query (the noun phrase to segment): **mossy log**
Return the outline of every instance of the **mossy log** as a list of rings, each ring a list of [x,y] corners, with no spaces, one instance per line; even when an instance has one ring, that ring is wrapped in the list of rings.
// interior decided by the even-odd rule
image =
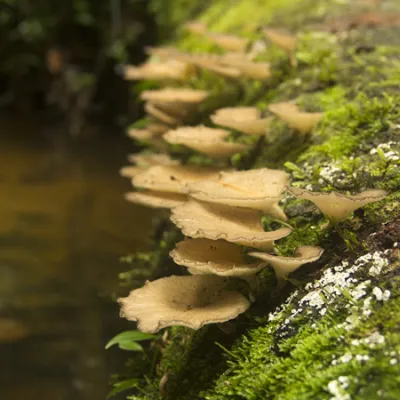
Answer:
[[[175,31],[168,43],[190,52],[216,52],[218,48],[202,37],[184,32],[180,26],[190,18],[204,22],[211,31],[240,35],[255,43],[264,43],[262,28],[269,27],[284,29],[297,35],[294,68],[285,52],[267,42],[267,48],[257,59],[271,63],[272,76],[264,82],[256,80],[228,80],[204,72],[189,82],[193,88],[212,90],[213,95],[197,116],[198,122],[209,123],[208,115],[219,106],[256,106],[266,111],[268,104],[294,100],[305,111],[324,112],[324,117],[310,135],[302,135],[279,120],[274,120],[267,138],[258,142],[256,150],[244,156],[234,156],[231,163],[238,168],[265,167],[284,169],[292,174],[292,185],[314,190],[333,190],[356,193],[369,188],[385,189],[389,194],[385,200],[365,207],[334,228],[326,226],[326,220],[311,203],[290,197],[285,200],[284,208],[294,232],[277,243],[281,255],[290,255],[300,245],[319,245],[326,250],[319,261],[292,274],[284,290],[277,292],[272,271],[262,273],[263,292],[251,309],[235,322],[235,333],[226,334],[213,325],[195,332],[185,328],[171,328],[153,370],[141,371],[142,385],[130,399],[205,399],[209,400],[242,399],[400,399],[400,152],[400,5],[397,1],[299,0],[177,1],[153,0],[152,5],[161,23]],[[178,237],[167,232],[168,243],[155,250],[153,266],[160,263],[160,255]],[[188,162],[207,162],[199,156],[190,156]],[[161,394],[157,383],[164,377]],[[266,219],[266,225],[276,223]]]

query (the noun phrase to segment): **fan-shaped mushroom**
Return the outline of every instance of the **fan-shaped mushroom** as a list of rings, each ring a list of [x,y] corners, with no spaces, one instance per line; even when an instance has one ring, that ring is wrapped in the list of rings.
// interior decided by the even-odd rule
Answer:
[[[242,277],[256,274],[258,272],[266,266],[266,263],[260,263],[246,264],[243,253],[240,247],[236,245],[223,240],[213,240],[202,238],[198,239],[187,239],[178,243],[175,249],[170,252],[170,255],[176,264],[188,267],[190,272],[196,274],[213,274],[221,276],[233,276]]]
[[[253,252],[249,253],[250,256],[266,261],[272,266],[275,272],[278,279],[283,279],[302,265],[308,263],[314,262],[320,258],[324,250],[322,248],[314,246],[301,246],[296,249],[293,257],[285,257],[268,254],[267,253]]]
[[[172,144],[180,144],[210,156],[217,159],[230,157],[232,155],[239,152],[245,151],[248,147],[247,145],[240,143],[226,142],[225,139],[231,134],[227,131],[220,129],[209,128],[204,126],[197,126],[195,127],[181,127],[175,130],[171,130],[164,135],[164,140]]]
[[[146,103],[144,108],[147,114],[148,114],[152,117],[168,125],[173,125],[171,126],[179,125],[182,121],[176,116],[163,111],[162,109],[151,103]]]
[[[269,105],[269,110],[276,115],[290,126],[305,134],[311,132],[314,127],[323,117],[323,113],[313,112],[311,113],[307,112],[303,112],[298,109],[297,105],[287,102],[278,103]]]
[[[261,118],[261,111],[255,107],[230,107],[216,110],[215,114],[211,115],[211,119],[214,124],[234,129],[247,134],[261,136],[265,134],[268,128],[272,118]]]
[[[139,66],[135,66],[129,65],[124,67],[124,75],[125,79],[130,80],[141,80],[145,79],[152,80],[179,80],[177,81],[185,80],[189,77],[190,73],[190,69],[188,64],[182,62],[177,60],[167,60],[167,61],[158,63],[154,62],[146,63]]]
[[[140,152],[142,153],[128,155],[128,160],[133,163],[135,163],[138,167],[143,168],[147,168],[151,166],[158,165],[180,165],[179,160],[172,159],[169,155],[161,153],[146,153]]]
[[[283,228],[270,232],[265,232],[261,223],[262,214],[260,211],[243,208],[221,206],[221,205],[203,203],[193,200],[189,200],[188,202],[172,209],[171,221],[180,228],[185,235],[194,238],[207,238],[212,240],[223,239],[230,242],[267,251],[273,250],[274,241],[282,238],[290,234],[291,229],[287,228]]]
[[[278,205],[284,191],[289,180],[289,175],[283,171],[264,168],[245,171],[221,172],[217,179],[198,182],[194,185],[190,184],[187,185],[187,190],[190,196],[202,201],[240,207],[245,207],[260,210],[269,215],[283,220],[287,219],[285,215]]]
[[[196,90],[188,88],[164,88],[166,89],[143,91],[139,97],[143,100],[153,102],[157,102],[176,103],[174,102],[183,103],[196,104],[200,103],[205,100],[208,96],[208,92],[204,90]]]
[[[206,33],[206,37],[211,41],[226,50],[230,51],[241,52],[245,51],[248,44],[248,39],[233,35],[216,33]]]
[[[296,196],[296,197],[313,202],[331,222],[336,223],[345,219],[349,216],[356,210],[368,204],[382,200],[387,196],[387,192],[383,190],[368,190],[355,195],[347,195],[336,192],[314,192],[303,189],[292,187],[287,189]]]
[[[130,202],[153,208],[172,208],[182,204],[187,200],[186,196],[181,194],[164,192],[152,191],[139,191],[137,192],[129,192],[124,195],[125,199]]]
[[[185,188],[187,183],[207,179],[215,178],[218,174],[218,170],[213,168],[203,168],[191,166],[168,166],[156,165],[158,166],[153,166],[136,175],[132,180],[132,184],[137,187],[158,191],[177,193],[185,193]]]
[[[262,31],[268,39],[286,52],[289,57],[291,64],[295,65],[294,53],[296,46],[297,41],[296,36],[279,30],[270,28],[267,28]]]
[[[144,287],[131,291],[129,296],[118,300],[121,306],[121,317],[137,322],[138,329],[144,332],[154,333],[165,327],[176,325],[185,326],[196,330],[207,324],[224,322],[235,318],[249,308],[250,302],[240,293],[226,288],[228,281],[223,278],[215,276],[197,275],[195,276],[173,276],[146,283]]]

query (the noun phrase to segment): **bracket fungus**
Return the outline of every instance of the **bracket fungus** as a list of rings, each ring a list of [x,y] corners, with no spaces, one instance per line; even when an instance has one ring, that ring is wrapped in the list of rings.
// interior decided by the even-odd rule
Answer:
[[[177,117],[179,116],[172,115],[164,111],[159,107],[151,103],[146,103],[144,108],[147,114],[159,121],[168,125],[172,125],[173,126],[178,125],[182,122],[180,118]]]
[[[242,250],[239,246],[223,240],[213,240],[202,238],[196,239],[187,239],[178,243],[175,248],[170,254],[176,264],[188,267],[189,271],[194,274],[213,274],[221,276],[231,276],[242,277],[254,275],[265,267],[267,263],[263,262],[250,264],[246,263]]]
[[[128,65],[124,67],[124,79],[129,80],[176,80],[180,81],[187,80],[191,73],[191,69],[189,65],[181,61],[170,59],[166,61],[157,63],[155,62],[150,62],[137,66]]]
[[[270,64],[265,62],[260,62],[252,61],[246,58],[244,54],[238,55],[226,55],[221,57],[221,64],[227,66],[234,68],[240,71],[243,76],[253,79],[257,79],[261,80],[269,78],[271,74]]]
[[[336,192],[314,192],[303,189],[292,187],[287,189],[298,198],[313,202],[330,221],[335,224],[347,218],[356,210],[368,204],[382,200],[387,196],[387,192],[383,190],[368,190],[355,195],[347,195]]]
[[[207,27],[204,23],[193,21],[188,21],[190,22],[186,22],[183,26],[188,32],[196,34],[203,35],[207,33]]]
[[[145,283],[144,287],[131,291],[129,296],[118,300],[121,307],[121,316],[131,321],[137,321],[138,329],[143,332],[154,333],[165,327],[176,325],[185,326],[196,330],[207,324],[224,322],[235,318],[249,308],[250,304],[249,300],[240,293],[227,288],[228,280],[217,276],[201,275],[193,276],[172,276]]]
[[[255,107],[229,107],[218,109],[210,118],[214,124],[226,127],[251,135],[261,136],[265,135],[272,119],[272,117],[268,118],[261,118],[261,111]]]
[[[205,238],[213,240],[221,239],[238,244],[267,251],[273,250],[274,241],[287,236],[291,233],[291,229],[287,228],[281,228],[277,230],[269,232],[265,232],[261,222],[262,212],[250,209],[224,206],[200,202],[193,200],[189,201],[172,209],[171,220],[174,224],[180,228],[185,235],[194,238]]]
[[[224,140],[231,134],[227,131],[222,129],[209,128],[204,126],[198,126],[194,127],[181,127],[175,130],[171,130],[162,136],[166,142],[173,144],[180,144],[210,156],[211,158],[222,159],[227,158],[236,153],[242,152],[248,149],[248,145],[239,143],[228,142]]]
[[[186,184],[202,180],[215,178],[218,174],[218,170],[213,168],[189,166],[169,166],[157,165],[149,168],[138,174],[132,179],[132,183],[134,186],[157,191],[177,193],[185,193],[186,189]]]
[[[238,36],[228,34],[212,33],[211,32],[204,35],[212,42],[216,44],[222,48],[229,51],[240,52],[244,52],[248,46],[249,40]]]
[[[140,98],[145,101],[156,102],[178,103],[182,103],[197,104],[203,102],[209,95],[207,91],[203,90],[196,90],[188,88],[166,88],[158,90],[151,90],[145,91],[141,93]]]
[[[135,166],[123,166],[119,171],[120,175],[123,177],[128,178],[132,178],[138,174],[139,173],[143,172],[144,168],[143,167]]]
[[[303,112],[299,110],[297,105],[287,102],[278,103],[269,105],[268,109],[282,120],[292,127],[304,134],[310,133],[314,127],[323,117],[323,113],[315,112]]]
[[[133,163],[135,163],[138,167],[143,168],[147,168],[151,166],[158,165],[181,165],[179,160],[172,159],[169,155],[161,153],[146,153],[140,152],[142,153],[128,155],[128,160]]]
[[[294,52],[296,47],[297,41],[296,36],[280,30],[276,29],[269,28],[265,28],[263,31],[264,35],[273,43],[279,47],[286,52],[292,65],[295,66],[296,62],[294,56]]]
[[[304,264],[310,263],[315,261],[319,259],[323,253],[324,250],[322,248],[314,246],[299,246],[296,250],[293,257],[285,257],[268,254],[267,253],[253,252],[249,253],[250,256],[263,260],[269,263],[273,268],[278,279],[281,280],[285,278],[292,272],[296,270]]]
[[[124,195],[125,199],[130,202],[152,208],[166,208],[170,209],[179,205],[183,204],[187,199],[185,195],[174,193],[154,191],[139,191],[135,192],[129,192]]]
[[[244,207],[263,211],[266,214],[282,220],[286,220],[286,216],[280,208],[278,204],[289,181],[289,176],[285,171],[264,168],[245,171],[224,172],[220,172],[217,179],[200,181],[193,185],[188,183],[187,188],[188,194],[197,200],[237,207]]]

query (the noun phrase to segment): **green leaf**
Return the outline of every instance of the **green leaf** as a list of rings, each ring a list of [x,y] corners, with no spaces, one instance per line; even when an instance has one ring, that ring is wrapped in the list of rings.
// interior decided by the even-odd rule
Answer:
[[[139,380],[137,379],[129,379],[127,380],[121,381],[114,384],[113,383],[113,388],[111,392],[107,395],[107,399],[108,399],[121,392],[130,389],[136,388],[139,384]]]
[[[153,339],[155,336],[151,334],[141,332],[136,330],[126,331],[118,334],[114,337],[106,344],[105,349],[107,349],[116,344],[118,344],[121,349],[135,351],[141,351],[143,350],[140,345],[136,344],[136,346],[130,345],[133,342],[144,340]]]

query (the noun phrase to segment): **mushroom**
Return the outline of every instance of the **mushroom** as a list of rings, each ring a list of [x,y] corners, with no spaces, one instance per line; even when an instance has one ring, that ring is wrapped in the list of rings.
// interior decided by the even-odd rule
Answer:
[[[202,35],[206,34],[207,30],[207,28],[205,24],[200,22],[190,21],[188,22],[186,22],[183,27],[189,32],[192,33]]]
[[[135,186],[157,191],[177,193],[185,193],[185,188],[187,183],[207,179],[215,178],[218,174],[218,170],[213,168],[189,166],[169,166],[157,165],[151,167],[136,175],[132,180],[132,184]]]
[[[271,75],[270,64],[263,62],[256,62],[245,58],[246,55],[240,54],[238,55],[226,55],[221,58],[221,63],[237,69],[241,72],[243,76],[254,79],[259,79],[261,80],[269,78]]]
[[[128,155],[128,160],[133,163],[135,163],[138,167],[143,168],[147,168],[154,165],[180,165],[179,160],[172,159],[169,155],[160,153],[146,153],[140,152],[142,153]]]
[[[196,330],[207,324],[224,322],[235,318],[249,308],[250,302],[241,293],[227,289],[228,280],[217,276],[197,275],[195,276],[172,276],[145,283],[144,287],[131,291],[129,296],[118,300],[121,307],[120,316],[132,321],[137,321],[137,328],[143,332],[154,333],[165,327],[177,325],[189,327]]]
[[[171,125],[179,125],[181,122],[181,120],[165,112],[155,105],[151,103],[146,103],[145,107],[144,108],[146,112],[147,113],[152,117],[166,124]]]
[[[158,135],[162,134],[166,132],[170,129],[170,127],[164,124],[158,123],[150,123],[150,124],[146,126],[146,130],[150,131],[151,132],[156,135]]]
[[[213,240],[202,238],[197,239],[188,239],[177,243],[176,248],[169,253],[176,264],[188,267],[190,272],[194,274],[213,274],[221,276],[231,276],[242,277],[255,274],[266,266],[266,262],[260,263],[246,264],[241,248],[236,245],[223,240]]]
[[[119,171],[120,175],[123,177],[129,178],[133,178],[135,176],[139,173],[143,172],[144,168],[143,167],[135,166],[123,166]]]
[[[210,180],[206,180],[187,185],[187,191],[189,195],[198,200],[226,205],[230,206],[243,207],[261,210],[266,214],[282,220],[286,220],[286,216],[278,205],[278,203],[289,181],[289,176],[285,171],[263,168],[244,171],[224,172],[220,172],[217,179]]]
[[[192,56],[191,63],[196,66],[208,70],[224,77],[231,78],[237,78],[241,76],[241,71],[237,68],[232,67],[224,65],[222,65],[220,59],[215,57],[203,56]]]
[[[182,127],[175,130],[171,130],[163,136],[164,140],[172,144],[180,144],[218,159],[224,159],[236,153],[245,151],[248,147],[248,145],[240,143],[226,142],[225,139],[231,134],[227,131],[222,129],[209,128],[204,126],[198,126],[194,127]]]
[[[188,64],[181,61],[175,60],[167,60],[167,61],[158,63],[154,62],[147,63],[137,66],[129,65],[124,67],[124,76],[126,80],[141,80],[145,79],[150,80],[179,80],[177,81],[185,80],[189,77],[190,73],[190,69]]]
[[[289,187],[288,190],[297,197],[306,200],[313,202],[330,221],[335,224],[347,218],[356,210],[368,204],[382,200],[387,196],[387,192],[383,190],[368,190],[355,195],[347,195],[336,192],[314,192],[303,189],[293,187]]]
[[[296,64],[294,56],[294,53],[297,41],[296,36],[276,29],[267,28],[262,31],[268,39],[286,52],[289,58],[291,63],[293,66]]]
[[[303,112],[298,109],[297,105],[287,102],[278,103],[269,105],[269,110],[276,115],[290,126],[296,129],[304,134],[311,132],[314,127],[323,117],[323,113],[315,112],[310,113],[308,112]]]
[[[262,214],[260,211],[243,208],[229,207],[213,204],[204,203],[193,200],[190,200],[184,204],[176,207],[172,209],[171,217],[171,221],[180,228],[185,235],[194,238],[207,238],[212,240],[223,239],[230,242],[267,251],[273,250],[274,241],[282,238],[290,234],[291,229],[287,228],[283,228],[269,232],[265,232],[261,222]]]
[[[145,91],[141,93],[140,98],[143,100],[153,102],[180,103],[198,104],[205,100],[208,96],[208,92],[203,90],[196,90],[188,88],[164,88],[166,89]]]
[[[226,50],[230,51],[239,52],[244,52],[248,44],[248,39],[242,38],[234,35],[215,33],[207,33],[206,36],[209,40]]]
[[[261,118],[261,111],[255,107],[230,107],[216,110],[215,114],[211,115],[211,119],[214,124],[223,126],[234,129],[247,134],[252,135],[261,136],[265,134],[270,124],[272,118]]]
[[[127,135],[131,138],[141,141],[145,140],[149,140],[153,138],[154,136],[154,134],[152,132],[147,129],[140,129],[132,128],[127,131]]]
[[[301,265],[313,262],[319,259],[323,253],[324,250],[322,248],[314,246],[301,246],[296,249],[293,257],[287,257],[277,256],[265,253],[255,252],[248,253],[250,256],[266,261],[272,266],[275,272],[278,279],[282,280],[288,276],[292,272],[298,269]]]
[[[140,191],[136,192],[129,192],[124,195],[125,199],[130,202],[148,207],[155,208],[172,208],[182,204],[187,200],[186,196],[181,194],[164,192],[154,191]]]

